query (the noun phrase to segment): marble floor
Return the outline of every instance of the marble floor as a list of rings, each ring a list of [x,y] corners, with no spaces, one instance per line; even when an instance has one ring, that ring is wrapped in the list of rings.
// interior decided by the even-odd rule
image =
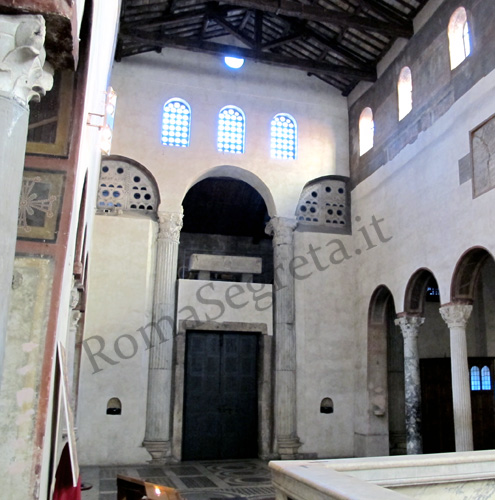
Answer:
[[[131,466],[81,467],[81,475],[83,484],[91,484],[92,488],[82,492],[82,500],[117,500],[116,474],[120,474],[138,478],[161,485],[175,488],[179,490],[184,500],[222,500],[226,499],[243,500],[274,500],[275,494],[270,479],[270,474],[266,462],[254,460],[241,460],[185,462],[163,466],[139,465]]]

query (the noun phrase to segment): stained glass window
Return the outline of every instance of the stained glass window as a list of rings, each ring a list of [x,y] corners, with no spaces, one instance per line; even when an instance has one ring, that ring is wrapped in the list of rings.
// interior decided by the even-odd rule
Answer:
[[[245,133],[245,116],[241,109],[233,106],[226,106],[219,112],[218,128],[217,147],[218,151],[222,152],[235,153],[239,154],[244,153]]]
[[[480,371],[478,367],[474,366],[473,366],[470,371],[471,385],[471,389],[472,391],[476,391],[481,390],[481,386]]]
[[[491,390],[491,381],[490,370],[488,366],[484,366],[481,371],[481,389],[484,390]]]
[[[162,131],[162,145],[171,146],[185,147],[189,146],[191,118],[191,109],[187,102],[174,98],[166,102],[163,108]]]
[[[289,114],[278,114],[271,120],[271,157],[279,159],[295,159],[297,150],[297,130],[296,121]]]

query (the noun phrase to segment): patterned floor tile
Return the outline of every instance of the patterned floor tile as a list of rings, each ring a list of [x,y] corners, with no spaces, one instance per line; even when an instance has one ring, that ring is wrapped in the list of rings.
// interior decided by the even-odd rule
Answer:
[[[270,474],[266,463],[259,460],[230,460],[223,461],[186,462],[164,466],[150,466],[142,465],[115,467],[90,468],[86,469],[92,478],[98,478],[95,490],[99,491],[98,500],[116,500],[116,474],[138,477],[153,483],[178,489],[185,500],[274,500],[275,496],[274,490],[271,485]]]

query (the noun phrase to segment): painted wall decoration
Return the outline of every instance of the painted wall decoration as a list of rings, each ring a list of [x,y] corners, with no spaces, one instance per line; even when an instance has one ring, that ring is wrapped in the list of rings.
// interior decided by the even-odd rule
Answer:
[[[50,242],[56,242],[65,181],[65,173],[43,171],[25,168],[22,183],[18,217],[18,239]]]
[[[26,153],[67,157],[69,149],[69,137],[73,97],[74,77],[73,73],[69,71],[55,73],[53,88],[38,102],[30,102],[30,111]]]

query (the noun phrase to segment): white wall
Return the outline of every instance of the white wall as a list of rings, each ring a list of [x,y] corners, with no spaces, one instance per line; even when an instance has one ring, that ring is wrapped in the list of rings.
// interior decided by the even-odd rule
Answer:
[[[141,163],[152,172],[158,183],[162,200],[162,209],[180,212],[182,201],[188,189],[212,168],[223,165],[232,165],[251,172],[261,180],[275,201],[275,211],[269,215],[293,216],[302,187],[309,180],[328,174],[348,175],[348,145],[347,106],[346,99],[330,86],[299,71],[276,68],[247,61],[237,73],[228,69],[218,57],[168,49],[162,54],[147,54],[129,57],[114,65],[112,84],[118,96],[112,153],[129,157]],[[167,100],[175,97],[185,99],[192,108],[191,142],[188,148],[161,146],[162,107]],[[242,108],[246,117],[246,142],[244,154],[219,153],[216,149],[218,112],[226,105],[234,105]],[[298,157],[295,161],[270,159],[270,122],[274,115],[281,112],[289,113],[296,119],[298,127]]]
[[[357,287],[354,294],[353,308],[357,323],[356,335],[363,348],[359,350],[355,376],[365,380],[366,362],[367,313],[372,292],[382,283],[392,291],[397,313],[404,311],[404,295],[409,278],[418,268],[428,268],[434,275],[439,285],[441,304],[449,303],[452,275],[457,261],[466,250],[477,245],[485,247],[493,254],[495,250],[495,236],[493,232],[495,191],[490,191],[473,200],[471,180],[459,185],[459,160],[469,153],[469,132],[492,114],[495,104],[495,71],[479,82],[452,106],[450,110],[392,160],[384,165],[355,188],[352,193],[352,213],[368,219],[373,214],[380,219],[384,234],[392,239],[363,254],[360,265],[355,268]],[[365,416],[362,410],[358,410],[356,424],[360,427]],[[358,401],[366,400],[364,383]],[[354,222],[354,234],[357,238],[356,228],[360,225]]]
[[[317,453],[319,457],[345,457],[353,455],[353,399],[356,341],[351,297],[355,288],[354,269],[361,258],[355,254],[353,237],[331,234],[305,233],[296,232],[295,256],[307,259],[309,264],[302,266],[303,260],[299,260],[296,278],[296,335],[297,357],[297,431],[302,443],[299,453]],[[320,414],[320,403],[324,397],[330,397],[334,404],[334,414]],[[344,248],[350,259],[344,259],[344,254],[339,248]]]
[[[218,281],[194,280],[180,279],[178,283],[177,314],[177,329],[180,330],[180,322],[186,320],[208,323],[212,322],[216,323],[229,322],[262,325],[264,334],[273,335],[273,302],[272,285],[266,284],[238,283]]]
[[[147,218],[118,216],[97,216],[95,220],[89,277],[89,289],[85,325],[85,333],[82,353],[78,419],[79,437],[79,459],[82,464],[101,465],[139,463],[150,459],[142,444],[145,428],[147,383],[149,354],[143,336],[137,331],[151,321],[156,223]],[[106,415],[107,401],[113,397],[119,398],[122,403],[122,415]],[[96,355],[99,351],[105,354],[111,362]],[[122,335],[134,338],[134,345],[129,338]],[[115,348],[116,341],[120,356]],[[103,348],[98,338],[104,342]]]

